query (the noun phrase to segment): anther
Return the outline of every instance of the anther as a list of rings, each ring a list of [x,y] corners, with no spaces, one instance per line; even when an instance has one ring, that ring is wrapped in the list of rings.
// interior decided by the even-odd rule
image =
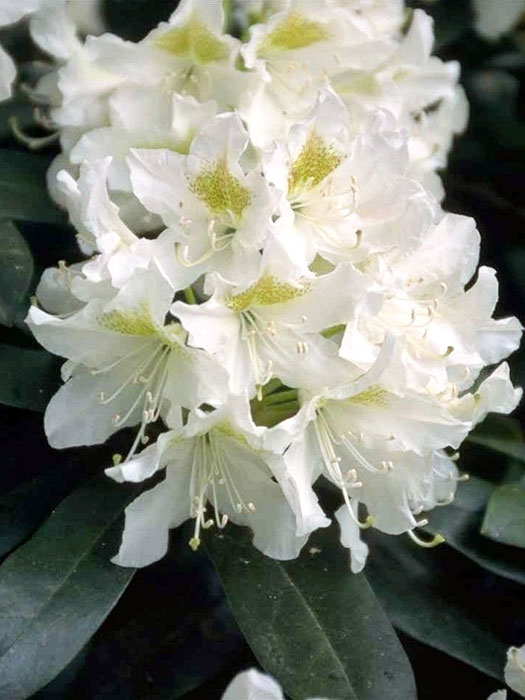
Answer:
[[[255,513],[256,509],[255,505],[251,502],[250,501],[247,505],[249,511],[253,513],[254,511]]]
[[[116,425],[118,424],[121,418],[122,417],[118,414],[115,414],[112,418],[113,423]]]
[[[196,537],[192,537],[189,541],[189,545],[193,551],[197,551],[200,545],[200,539]]]
[[[423,548],[433,548],[445,542],[445,538],[441,534],[437,534],[430,540],[424,540],[415,534],[413,530],[409,530],[407,533],[414,543]]]

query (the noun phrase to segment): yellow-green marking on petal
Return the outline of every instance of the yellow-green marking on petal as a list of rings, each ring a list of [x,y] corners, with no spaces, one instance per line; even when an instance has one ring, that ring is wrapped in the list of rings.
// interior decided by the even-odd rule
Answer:
[[[149,314],[145,310],[141,309],[134,313],[132,312],[126,313],[116,310],[105,313],[98,317],[98,321],[99,325],[107,329],[121,334],[146,336],[155,334],[157,330],[153,324]]]
[[[381,408],[386,408],[389,404],[389,392],[378,386],[373,386],[368,389],[356,395],[349,398],[349,402]]]
[[[341,158],[336,152],[332,146],[328,144],[313,130],[310,134],[297,158],[293,164],[289,177],[289,191],[292,192],[298,188],[302,188],[306,185],[310,187],[314,187],[318,184],[334,170],[341,163]]]
[[[251,197],[249,189],[242,185],[240,181],[231,174],[228,168],[226,158],[222,158],[213,166],[197,175],[191,183],[191,188],[194,194],[206,204],[210,211],[217,214],[231,212],[239,218],[250,201]]]
[[[303,48],[313,44],[330,38],[330,34],[324,25],[320,23],[309,19],[300,13],[294,10],[268,34],[261,46],[259,51],[260,55],[269,50],[291,50]]]
[[[197,15],[193,14],[185,25],[173,28],[160,36],[155,40],[155,45],[159,48],[177,56],[194,58],[195,62],[203,64],[228,59],[229,49],[226,43],[218,39],[208,27],[201,21]]]
[[[242,312],[252,307],[270,305],[287,302],[300,297],[309,291],[309,284],[302,287],[295,287],[289,284],[280,281],[271,275],[267,274],[262,276],[259,280],[244,291],[238,294],[230,296],[228,303],[229,308],[237,312]]]

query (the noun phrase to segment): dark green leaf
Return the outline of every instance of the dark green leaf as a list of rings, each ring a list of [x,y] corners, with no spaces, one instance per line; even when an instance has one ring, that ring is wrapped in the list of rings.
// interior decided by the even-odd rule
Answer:
[[[472,476],[469,481],[460,485],[454,503],[443,508],[437,508],[427,516],[430,522],[426,529],[433,534],[442,534],[449,545],[479,565],[496,574],[525,585],[525,562],[522,554],[516,551],[491,542],[480,534],[480,527],[484,511],[494,487],[491,483]]]
[[[490,498],[481,529],[482,534],[491,539],[504,544],[525,548],[525,483],[503,485],[496,488]]]
[[[0,220],[0,323],[10,326],[14,323],[16,319],[23,315],[25,298],[29,289],[33,273],[33,262],[31,253],[24,239],[12,222],[7,220]]]
[[[0,214],[3,218],[54,223],[64,221],[64,216],[48,196],[46,184],[46,170],[49,164],[49,160],[43,157],[23,152],[0,149]]]
[[[249,656],[252,665],[251,655],[227,605],[214,567],[203,551],[195,552],[187,545],[195,523],[188,522],[172,533],[170,548],[166,556],[150,566],[138,570],[126,592],[91,641],[81,669],[65,697],[78,698],[103,698],[153,700],[171,700],[181,697],[209,680],[226,666],[239,662],[239,656]],[[219,694],[213,692],[201,698],[219,698]],[[58,686],[61,679],[57,677],[52,685]],[[61,674],[66,682],[68,669]]]
[[[394,625],[407,635],[444,652],[493,677],[502,679],[507,645],[511,643],[505,630],[505,620],[499,607],[505,605],[510,615],[517,615],[522,602],[520,597],[513,606],[500,596],[496,609],[490,611],[486,588],[482,587],[482,570],[443,544],[434,550],[423,549],[410,541],[408,537],[384,535],[371,530],[367,535],[371,551],[365,570],[368,579]],[[510,582],[506,582],[509,587],[521,588]]]
[[[495,451],[525,462],[525,444],[520,426],[517,420],[506,416],[491,415],[477,428],[471,433],[467,439],[473,444],[483,446]]]
[[[23,483],[0,497],[0,557],[11,551],[30,535],[31,535],[40,523],[81,478],[81,474],[71,469],[62,466]]]
[[[115,604],[133,576],[134,570],[116,567],[109,560],[116,550],[121,529],[118,519],[130,498],[130,489],[110,482],[105,476],[98,476],[68,497],[29,541],[8,557],[0,569],[0,697],[26,698],[51,680],[84,646]]]
[[[438,2],[426,5],[425,10],[431,13],[434,18],[435,46],[435,50],[439,50],[448,45],[461,39],[466,32],[468,32],[471,26],[471,12],[468,3],[460,2],[457,0],[441,0]]]
[[[42,350],[33,350],[0,344],[0,402],[14,407],[38,411],[43,411],[54,392],[58,389],[60,382],[59,368],[62,360]]]
[[[299,559],[288,562],[279,562],[266,557],[254,549],[247,531],[229,525],[221,535],[210,533],[206,540],[206,545],[214,561],[236,620],[262,666],[280,682],[291,697],[298,700],[314,696],[331,697],[343,700],[409,700],[416,697],[414,681],[409,663],[389,622],[362,574],[355,575],[350,572],[348,554],[339,544],[335,527],[317,531]]]

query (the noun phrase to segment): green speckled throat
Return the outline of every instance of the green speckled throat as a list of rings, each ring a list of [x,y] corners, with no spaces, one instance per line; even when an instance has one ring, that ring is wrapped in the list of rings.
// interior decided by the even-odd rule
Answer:
[[[208,27],[200,19],[194,12],[186,24],[169,30],[155,40],[155,46],[176,56],[191,58],[197,63],[202,64],[224,60],[229,57],[229,49],[226,43],[218,39]]]

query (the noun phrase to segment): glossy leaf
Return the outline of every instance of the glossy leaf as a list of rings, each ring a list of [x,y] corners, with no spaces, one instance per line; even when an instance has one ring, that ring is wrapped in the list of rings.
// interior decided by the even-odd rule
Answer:
[[[187,545],[194,522],[189,522],[172,532],[170,548],[166,556],[148,567],[138,570],[126,592],[91,641],[80,670],[76,671],[74,662],[46,689],[46,693],[64,691],[61,681],[67,683],[67,693],[63,697],[168,700],[182,697],[207,682],[225,667],[239,662],[240,655],[248,656],[247,647],[227,605],[213,565],[203,551],[195,552]],[[218,693],[203,694],[202,698],[220,698]],[[75,675],[73,682],[68,677],[72,670]]]
[[[472,476],[469,481],[460,485],[454,502],[443,508],[437,508],[427,515],[429,524],[425,529],[434,535],[438,533],[444,536],[447,544],[480,566],[498,575],[516,582],[525,585],[525,561],[521,553],[490,541],[479,533],[484,511],[494,488],[493,484]]]
[[[31,253],[24,239],[11,220],[0,221],[0,323],[10,326],[24,313],[24,301],[29,289],[33,273],[33,262]]]
[[[0,345],[0,403],[15,407],[38,411],[43,411],[52,395],[58,388],[60,384],[60,376],[59,371],[61,360],[43,350],[35,350],[5,345]]]
[[[59,506],[31,539],[7,558],[0,568],[0,697],[26,698],[49,682],[84,646],[115,604],[134,574],[134,570],[115,566],[108,560],[117,549],[121,528],[119,517],[130,498],[130,489],[111,483],[105,476],[98,476],[72,494]]]
[[[525,443],[518,421],[509,416],[490,415],[478,428],[469,435],[468,441],[474,444],[486,447],[492,450],[521,461],[525,462]]]
[[[371,530],[367,536],[371,552],[365,569],[367,577],[395,627],[413,638],[442,651],[495,678],[502,679],[507,647],[511,644],[506,616],[517,619],[522,605],[521,587],[511,582],[504,582],[510,591],[508,601],[500,592],[497,605],[488,597],[485,579],[490,575],[445,545],[430,550],[419,547],[403,536],[387,536]]]
[[[68,493],[81,477],[79,473],[62,465],[61,467],[44,473],[34,478],[24,482],[0,497],[0,558],[11,551],[32,534],[43,520]]]
[[[49,160],[40,156],[18,151],[0,149],[0,210],[2,217],[17,220],[23,220],[52,223],[64,221],[64,216],[49,197],[46,185],[46,171],[49,164]]]
[[[495,489],[488,504],[481,530],[482,534],[491,539],[503,544],[512,545],[516,547],[525,548],[525,483],[503,485]]]
[[[287,562],[279,562],[266,557],[253,548],[249,532],[229,525],[222,534],[210,533],[206,540],[206,546],[216,566],[235,618],[261,665],[282,684],[286,693],[295,700],[313,696],[338,698],[342,700],[409,700],[416,697],[414,681],[409,663],[390,624],[363,575],[350,573],[348,553],[340,545],[335,526],[315,533],[299,559]]]

